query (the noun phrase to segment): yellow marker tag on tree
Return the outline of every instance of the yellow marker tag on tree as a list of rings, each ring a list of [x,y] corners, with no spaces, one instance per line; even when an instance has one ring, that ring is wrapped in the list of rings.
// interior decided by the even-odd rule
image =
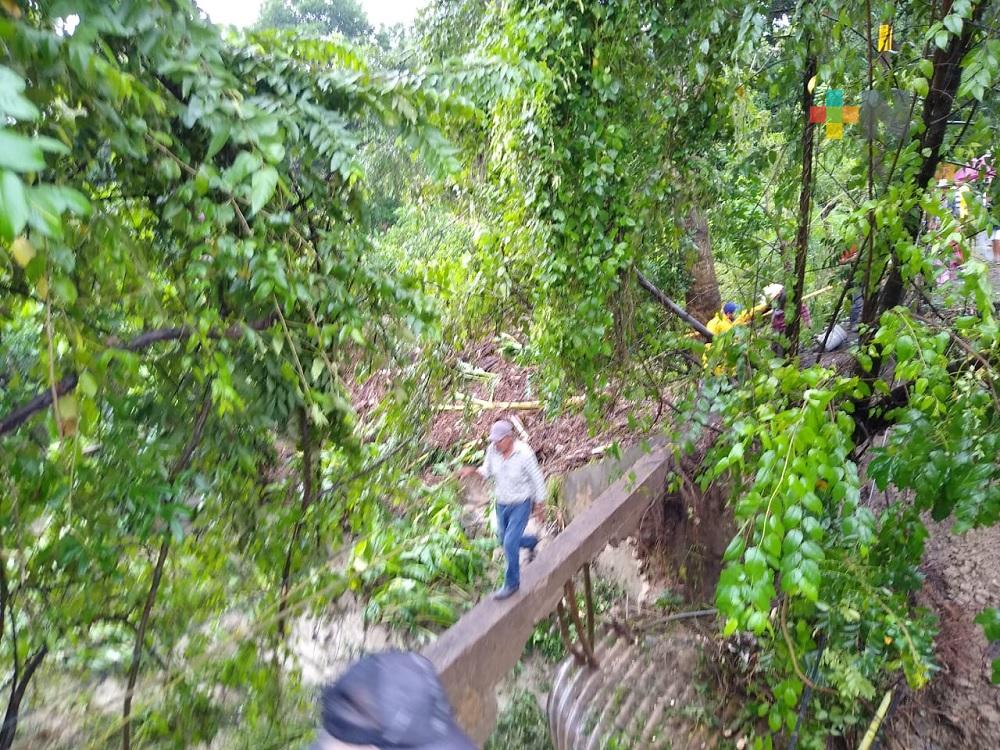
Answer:
[[[839,140],[843,138],[843,123],[826,122],[826,139]]]
[[[880,24],[879,29],[878,46],[877,48],[878,52],[885,52],[892,51],[893,39],[893,30],[891,24]]]

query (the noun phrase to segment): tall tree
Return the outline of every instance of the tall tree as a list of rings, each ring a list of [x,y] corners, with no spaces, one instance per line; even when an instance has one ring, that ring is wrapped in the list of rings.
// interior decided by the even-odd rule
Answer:
[[[309,35],[324,36],[339,33],[352,40],[361,40],[370,36],[373,32],[366,13],[357,0],[264,0],[256,26],[261,29],[270,28],[295,30]]]
[[[181,745],[207,742],[217,729],[190,686],[248,681],[257,686],[244,705],[259,719],[279,710],[278,672],[255,654],[278,648],[275,612],[300,611],[319,590],[333,596],[347,584],[327,569],[328,550],[317,540],[341,537],[346,511],[340,502],[287,504],[268,477],[276,438],[301,422],[304,476],[312,477],[320,450],[333,450],[345,477],[366,467],[344,375],[365,360],[379,361],[433,320],[430,308],[409,282],[369,263],[369,220],[357,122],[390,129],[437,173],[455,167],[452,151],[430,122],[432,112],[448,111],[448,93],[376,72],[348,45],[262,31],[229,43],[186,2],[80,0],[74,3],[35,3],[25,13],[6,3],[0,28],[0,298],[5,386],[0,391],[0,641],[4,674],[11,675],[0,748],[13,743],[27,687],[56,652],[86,669],[104,643],[130,643],[127,691],[121,718],[94,731],[146,747],[165,734]],[[207,648],[218,617],[234,605],[247,614],[251,630],[231,651]],[[157,696],[145,689],[158,657],[178,668]],[[70,35],[60,19],[72,11],[80,20]],[[156,713],[163,700],[170,703],[171,724]]]

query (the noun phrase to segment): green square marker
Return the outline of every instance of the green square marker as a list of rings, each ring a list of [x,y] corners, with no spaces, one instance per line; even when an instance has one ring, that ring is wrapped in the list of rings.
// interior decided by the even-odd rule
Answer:
[[[826,96],[826,107],[843,107],[844,95],[843,90],[837,89],[832,89],[827,91]]]
[[[843,123],[843,108],[839,106],[830,107],[829,105],[826,109],[826,122],[835,123]]]

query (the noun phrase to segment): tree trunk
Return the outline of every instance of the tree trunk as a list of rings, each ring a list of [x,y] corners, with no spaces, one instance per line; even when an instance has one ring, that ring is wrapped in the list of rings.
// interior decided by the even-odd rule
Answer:
[[[925,130],[920,138],[920,153],[926,153],[916,179],[918,190],[925,190],[933,178],[941,159],[941,151],[961,76],[961,61],[971,47],[973,35],[987,3],[981,2],[974,7],[970,19],[966,20],[961,35],[951,36],[948,46],[944,49],[937,48],[933,57],[933,75],[925,101],[922,119]],[[902,301],[904,286],[901,263],[894,253],[891,268],[878,307],[879,314],[894,307]],[[919,235],[921,216],[919,209],[914,209],[907,218],[906,225],[909,235],[915,239]],[[866,309],[865,322],[872,323],[875,317],[874,310]],[[946,2],[945,14],[952,3]]]
[[[136,629],[136,634],[123,704],[122,719],[122,750],[131,750],[131,712],[135,686],[138,678],[146,631],[150,621],[171,543],[171,533],[169,529],[164,532],[140,621]],[[168,483],[172,484],[191,463],[194,453],[201,440],[212,402],[210,395],[210,391],[206,389],[201,408],[196,420],[191,437],[173,466],[168,476]]]
[[[19,676],[15,675],[11,683],[11,694],[4,717],[3,724],[0,728],[0,750],[9,750],[13,745],[19,719],[20,706],[28,685],[34,674],[48,652],[48,646],[42,645],[26,662],[23,673]]]
[[[286,555],[282,572],[277,620],[278,632],[284,638],[286,627],[286,618],[287,600],[290,588],[294,552],[303,528],[306,512],[311,504],[313,497],[313,469],[312,465],[313,451],[312,438],[308,416],[307,409],[303,406],[300,410],[301,448],[303,456],[302,475],[302,496],[300,508],[300,515],[297,520],[287,546]]]
[[[691,283],[686,293],[685,305],[688,312],[704,323],[711,319],[722,306],[721,296],[714,266],[710,234],[707,221],[699,208],[693,206],[683,224],[686,231],[692,239],[697,250],[697,256],[691,269]]]
[[[802,166],[798,226],[796,239],[794,276],[792,292],[786,296],[785,314],[788,322],[786,334],[789,340],[788,354],[794,357],[798,351],[801,322],[800,311],[804,289],[804,278],[808,255],[812,198],[813,154],[814,129],[810,121],[810,112],[814,99],[809,84],[817,70],[817,61],[815,56],[809,56],[803,76],[803,103]]]

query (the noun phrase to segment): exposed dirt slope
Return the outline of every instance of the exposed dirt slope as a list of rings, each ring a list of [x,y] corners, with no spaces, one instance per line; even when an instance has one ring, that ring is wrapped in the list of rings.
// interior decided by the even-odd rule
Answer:
[[[990,661],[997,656],[996,649],[990,649],[981,629],[972,619],[986,606],[1000,606],[1000,527],[982,529],[960,536],[951,533],[946,525],[929,522],[930,535],[922,568],[926,578],[919,602],[933,609],[940,619],[940,633],[936,642],[937,655],[942,669],[925,691],[904,696],[889,722],[886,745],[895,750],[942,750],[946,748],[1000,748],[1000,687],[990,684]]]
[[[529,435],[529,440],[546,474],[560,474],[587,463],[601,455],[611,443],[618,442],[625,448],[648,434],[629,426],[629,418],[645,414],[652,418],[658,418],[656,405],[640,405],[620,400],[606,417],[606,421],[598,431],[591,433],[584,415],[574,408],[557,415],[547,415],[542,409],[487,409],[471,408],[465,411],[441,411],[435,418],[430,430],[429,442],[432,446],[447,449],[471,440],[482,440],[495,420],[516,415]],[[457,385],[456,391],[468,396],[494,402],[516,402],[537,400],[540,396],[533,384],[534,368],[518,365],[499,353],[496,341],[488,341],[462,352],[461,359],[494,377],[487,380],[463,378]]]

